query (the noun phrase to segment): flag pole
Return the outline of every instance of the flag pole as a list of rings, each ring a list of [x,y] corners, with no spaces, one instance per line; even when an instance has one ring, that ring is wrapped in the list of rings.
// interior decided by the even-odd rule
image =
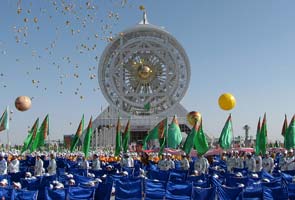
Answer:
[[[6,132],[7,136],[7,151],[9,151],[9,130],[8,128]],[[9,119],[8,118],[8,120],[9,120]]]
[[[7,128],[6,132],[7,136],[7,151],[9,151],[9,124],[8,126],[10,118],[9,113],[10,115],[9,111],[9,107],[8,105],[6,109],[7,115],[7,120],[6,124],[7,122],[7,127],[5,128]]]
[[[169,126],[168,128],[168,123],[169,119],[168,121],[168,116],[167,114],[167,118],[166,129],[166,142],[165,140],[166,144],[166,148],[168,148],[168,130]]]
[[[234,147],[235,143],[235,139],[233,129],[233,125],[231,127],[232,131],[231,129],[233,138],[231,148],[232,150],[235,146]],[[230,119],[232,125],[233,123],[232,122],[232,116],[230,112]]]

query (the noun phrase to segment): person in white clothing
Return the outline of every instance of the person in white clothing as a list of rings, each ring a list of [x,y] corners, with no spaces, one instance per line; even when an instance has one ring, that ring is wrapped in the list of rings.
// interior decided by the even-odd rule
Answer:
[[[8,166],[8,172],[11,173],[15,173],[19,172],[19,161],[16,154],[12,154],[12,157],[10,162]]]
[[[182,160],[180,161],[181,169],[184,170],[189,170],[190,166],[189,160],[188,159],[186,155],[184,155],[186,154],[182,155]]]
[[[81,168],[87,170],[89,169],[89,163],[85,156],[84,155],[83,160],[81,164]]]
[[[200,156],[198,156],[198,160],[195,161],[194,166],[194,170],[198,171],[200,173],[198,174],[203,174],[208,173],[209,163],[207,159],[208,158],[206,158],[202,155]]]
[[[226,158],[227,171],[231,173],[233,172],[234,167],[236,167],[236,159],[232,154],[232,152],[229,152],[228,155],[227,160]]]
[[[247,158],[245,160],[245,167],[248,168],[248,171],[253,172],[255,172],[256,168],[256,162],[254,158],[252,157],[251,153],[247,153]]]
[[[41,176],[43,172],[43,162],[41,158],[41,155],[39,154],[37,154],[34,168],[34,175],[37,176]]]
[[[175,164],[173,160],[172,159],[172,155],[171,154],[167,154],[167,158],[166,163],[168,170],[171,169],[175,169]]]
[[[262,169],[262,158],[260,154],[255,156],[256,167],[255,172],[260,172]]]
[[[0,154],[0,175],[4,175],[7,174],[7,163],[4,157],[5,155],[2,151]]]
[[[99,158],[97,154],[95,154],[93,155],[92,166],[92,170],[101,170],[101,164]]]
[[[243,169],[244,167],[244,160],[242,155],[240,156],[239,157],[239,152],[237,151],[235,152],[236,162],[236,166],[235,167],[239,169]]]
[[[167,168],[166,165],[166,159],[164,155],[162,155],[162,159],[158,162],[158,167],[159,169],[164,171],[169,170],[165,168]]]
[[[269,152],[266,152],[265,156],[262,161],[262,165],[263,169],[264,170],[269,173],[273,173],[272,172],[274,166],[274,162],[273,158],[269,156]]]
[[[287,162],[286,164],[287,156],[287,151],[284,151],[282,155],[280,156],[279,161],[279,166],[281,171],[286,171],[287,169]]]
[[[47,168],[49,176],[50,175],[55,175],[56,173],[56,169],[57,167],[55,158],[55,154],[53,153],[51,153],[50,156],[49,164]]]
[[[126,152],[123,156],[123,157],[120,162],[121,167],[134,167],[134,161],[132,157],[130,157]]]
[[[286,159],[286,166],[287,170],[294,170],[295,168],[295,162],[294,164],[295,159],[294,156],[293,151],[291,148],[288,152],[288,155]]]

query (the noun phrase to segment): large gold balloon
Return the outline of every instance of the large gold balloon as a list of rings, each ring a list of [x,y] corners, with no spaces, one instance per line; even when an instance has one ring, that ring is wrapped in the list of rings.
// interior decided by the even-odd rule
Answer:
[[[225,94],[222,94],[219,98],[218,102],[221,109],[226,110],[230,110],[234,108],[236,104],[236,102],[235,98],[232,94],[228,93],[223,93]]]
[[[194,126],[196,121],[200,121],[201,119],[201,113],[194,111],[193,111],[187,114],[187,121],[188,121],[190,125]]]
[[[20,96],[16,98],[15,102],[15,106],[17,109],[17,110],[21,111],[25,111],[31,108],[31,99],[27,96]]]

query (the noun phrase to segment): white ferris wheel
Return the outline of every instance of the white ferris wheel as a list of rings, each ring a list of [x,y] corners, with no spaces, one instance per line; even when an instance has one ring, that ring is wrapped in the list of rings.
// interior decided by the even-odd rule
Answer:
[[[173,110],[179,103],[187,91],[190,79],[190,64],[187,56],[184,50],[177,40],[170,34],[162,28],[152,25],[147,22],[145,12],[144,18],[141,23],[119,34],[105,49],[100,59],[98,73],[100,87],[103,94],[111,106],[116,108],[121,112],[125,114],[139,116],[145,116],[162,115]]]

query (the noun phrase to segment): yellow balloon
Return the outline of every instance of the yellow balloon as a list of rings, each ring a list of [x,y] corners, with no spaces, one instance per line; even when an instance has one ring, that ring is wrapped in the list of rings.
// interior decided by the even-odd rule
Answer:
[[[218,102],[221,109],[226,110],[230,110],[234,108],[236,104],[236,102],[235,98],[232,94],[228,93],[223,93],[225,94],[222,94],[219,98]]]
[[[201,119],[201,113],[194,111],[193,111],[187,114],[187,121],[188,121],[190,125],[194,126],[197,119],[197,121],[200,121]]]

